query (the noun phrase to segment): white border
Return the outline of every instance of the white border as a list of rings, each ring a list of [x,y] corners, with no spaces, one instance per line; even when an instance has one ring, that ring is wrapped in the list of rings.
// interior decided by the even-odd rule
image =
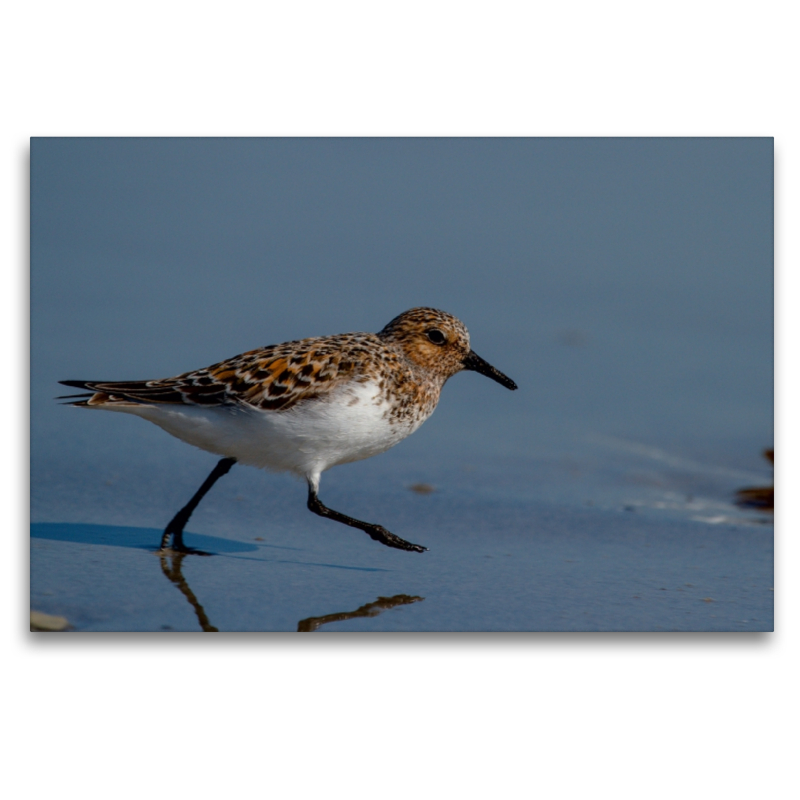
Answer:
[[[779,509],[776,543],[776,631],[774,635],[698,636],[457,636],[228,640],[213,647],[198,637],[98,639],[31,636],[20,631],[27,611],[27,551],[20,535],[27,516],[27,149],[30,135],[761,135],[776,136],[777,462],[778,488],[799,486],[795,462],[797,397],[791,356],[797,337],[798,134],[796,29],[785,4],[565,2],[546,9],[533,3],[419,2],[192,3],[139,1],[135,4],[88,2],[19,4],[4,14],[3,232],[6,251],[2,315],[15,383],[5,417],[5,441],[13,443],[3,482],[9,516],[5,573],[4,723],[9,787],[35,785],[35,797],[80,792],[83,797],[246,796],[262,791],[293,797],[345,792],[350,796],[502,796],[585,797],[604,790],[619,797],[785,796],[782,785],[796,783],[790,736],[798,714],[797,551],[797,513],[785,502]]]

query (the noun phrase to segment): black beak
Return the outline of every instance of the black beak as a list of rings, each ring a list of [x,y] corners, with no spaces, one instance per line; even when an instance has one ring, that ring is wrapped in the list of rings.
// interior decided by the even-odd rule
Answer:
[[[477,372],[494,380],[510,390],[515,390],[518,388],[515,382],[489,364],[473,351],[470,351],[463,361],[463,369]]]

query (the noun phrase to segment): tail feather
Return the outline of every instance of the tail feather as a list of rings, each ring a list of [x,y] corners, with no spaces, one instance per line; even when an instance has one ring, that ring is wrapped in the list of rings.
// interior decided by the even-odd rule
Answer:
[[[70,380],[63,381],[59,381],[60,384],[76,388],[85,389],[93,389],[93,385],[95,382],[86,381]]]
[[[133,381],[105,382],[99,381],[65,380],[58,382],[63,385],[76,388],[89,390],[86,394],[71,395],[58,398],[68,400],[78,398],[90,398],[84,402],[71,403],[75,405],[98,405],[115,402],[145,404],[152,403],[181,404],[185,403],[185,398],[176,386],[165,382]],[[219,393],[220,389],[214,386],[214,392]]]

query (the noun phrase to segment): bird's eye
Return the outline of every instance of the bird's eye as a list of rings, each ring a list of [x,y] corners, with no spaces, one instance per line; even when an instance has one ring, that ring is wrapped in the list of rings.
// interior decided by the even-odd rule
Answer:
[[[431,342],[437,345],[443,345],[446,341],[446,337],[440,330],[436,329],[431,329],[426,332],[428,337]]]

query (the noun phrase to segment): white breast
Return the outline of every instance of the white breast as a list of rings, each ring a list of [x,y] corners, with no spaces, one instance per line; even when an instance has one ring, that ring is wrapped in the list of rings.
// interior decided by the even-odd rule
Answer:
[[[316,475],[333,466],[370,457],[385,451],[415,431],[426,418],[391,422],[388,403],[382,396],[376,383],[351,383],[335,389],[326,398],[306,401],[286,411],[268,411],[245,407],[204,407],[184,405],[109,405],[104,408],[136,414],[158,425],[181,440],[218,455],[236,458],[242,464],[278,471],[290,471],[302,476]]]

